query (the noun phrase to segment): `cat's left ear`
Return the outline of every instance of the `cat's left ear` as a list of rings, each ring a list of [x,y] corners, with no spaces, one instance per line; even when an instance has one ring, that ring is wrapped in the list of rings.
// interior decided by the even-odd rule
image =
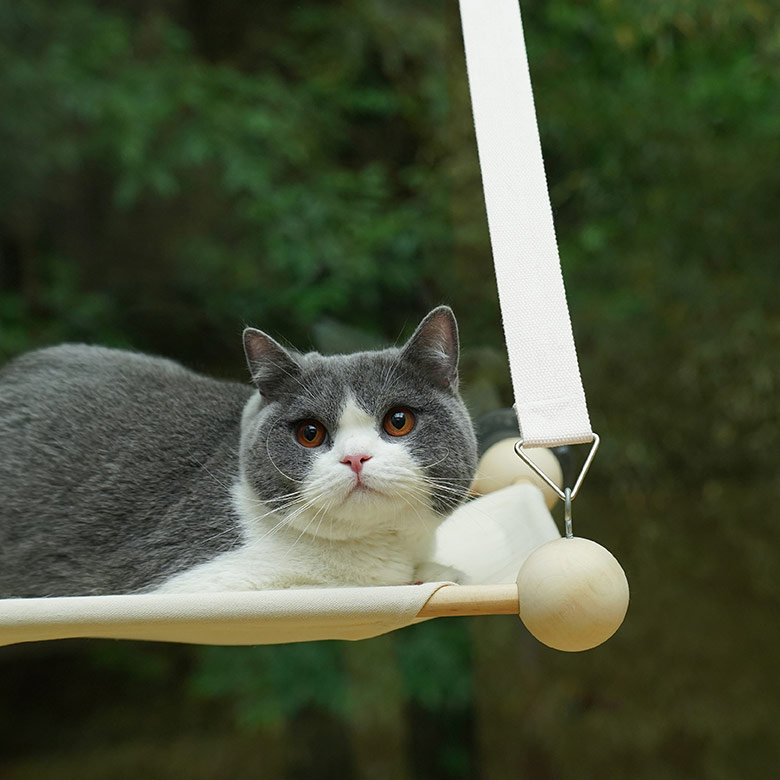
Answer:
[[[453,391],[457,391],[459,346],[457,322],[451,309],[447,306],[440,306],[433,310],[424,318],[402,350],[401,357],[418,365],[436,385]]]
[[[243,335],[244,348],[252,380],[262,395],[267,398],[273,397],[277,389],[286,381],[297,378],[301,370],[300,365],[288,351],[272,338],[263,332],[253,328],[245,328]]]

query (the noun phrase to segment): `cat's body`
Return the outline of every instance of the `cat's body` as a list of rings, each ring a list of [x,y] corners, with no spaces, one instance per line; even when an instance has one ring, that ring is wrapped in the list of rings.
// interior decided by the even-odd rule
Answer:
[[[321,585],[405,584],[416,580],[418,567],[430,560],[436,527],[465,497],[477,458],[471,422],[457,392],[457,330],[451,312],[443,307],[429,314],[404,348],[334,357],[288,352],[260,331],[246,331],[245,346],[255,387],[205,378],[167,360],[123,351],[76,345],[51,348],[24,355],[0,370],[0,597],[19,597],[178,590],[250,589]]]
[[[173,574],[210,559],[238,544],[240,525],[226,488],[237,475],[241,411],[253,393],[251,387],[215,381],[192,373],[170,362],[116,350],[79,346],[62,346],[30,353],[6,367],[0,375],[0,593],[4,595],[47,595],[132,592],[159,584]]]

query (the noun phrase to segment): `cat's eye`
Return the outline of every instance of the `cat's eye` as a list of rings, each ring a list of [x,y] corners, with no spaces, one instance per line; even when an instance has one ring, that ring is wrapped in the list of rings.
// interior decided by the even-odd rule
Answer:
[[[296,436],[298,443],[305,447],[313,448],[319,446],[325,441],[326,435],[326,429],[322,424],[314,420],[306,420],[299,423],[296,430]]]
[[[415,425],[415,419],[414,415],[409,409],[402,407],[398,407],[390,410],[386,415],[383,422],[383,428],[390,436],[403,436],[411,432]]]

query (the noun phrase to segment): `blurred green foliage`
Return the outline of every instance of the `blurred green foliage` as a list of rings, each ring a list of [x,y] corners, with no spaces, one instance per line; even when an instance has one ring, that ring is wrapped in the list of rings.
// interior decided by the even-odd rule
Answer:
[[[199,667],[193,681],[193,693],[206,697],[224,697],[229,694],[238,723],[250,728],[283,723],[311,705],[341,717],[346,714],[346,677],[338,644],[331,643],[302,643],[289,646],[266,646],[230,651],[220,647],[206,647],[199,654]]]
[[[737,524],[763,513],[763,499],[777,487],[774,421],[779,377],[780,13],[764,0],[523,0],[524,19],[541,133],[571,311],[591,413],[605,446],[589,483],[601,491],[599,537],[623,555],[636,595],[620,649],[576,659],[530,652],[492,704],[479,704],[494,646],[511,655],[522,645],[463,621],[430,623],[399,634],[392,652],[404,698],[398,705],[430,743],[412,745],[426,778],[466,776],[472,771],[474,710],[496,712],[491,729],[516,716],[529,778],[604,777],[615,767],[637,778],[762,776],[772,753],[766,683],[773,651],[765,630],[778,603],[771,577],[777,533],[766,523],[754,538]],[[99,342],[163,353],[217,374],[244,377],[239,337],[244,322],[260,326],[303,348],[344,349],[395,340],[436,303],[452,303],[462,325],[464,387],[475,411],[510,401],[455,0],[327,0],[199,3],[194,0],[16,0],[0,6],[0,361],[34,346],[65,340]],[[342,645],[183,651],[98,645],[82,655],[85,665],[133,690],[175,678],[181,686],[164,693],[205,719],[210,707],[270,746],[281,723],[306,731],[312,711],[324,718],[322,745],[339,745],[346,722],[357,723],[353,674]],[[206,728],[176,750],[172,766],[188,753],[207,772],[222,748]],[[575,729],[587,757],[578,760],[558,732],[563,724]],[[42,764],[34,762],[13,777],[42,777]],[[227,751],[251,756],[241,736]],[[90,777],[76,761],[66,776]],[[139,727],[111,711],[123,729]],[[123,766],[138,766],[132,747]],[[747,726],[728,725],[736,711]],[[152,723],[167,735],[162,715]]]
[[[198,696],[219,698],[228,695],[238,722],[249,728],[280,724],[311,706],[344,717],[350,713],[349,676],[343,662],[341,648],[335,643],[308,643],[288,646],[265,646],[235,651],[219,647],[204,648],[198,655],[198,666],[192,682],[193,693]],[[397,647],[393,661],[398,665],[401,680],[409,701],[432,711],[462,710],[467,708],[472,698],[471,655],[467,635],[457,621],[437,621],[422,631],[410,631]]]
[[[262,323],[292,338],[303,339],[318,316],[350,314],[352,321],[377,330],[395,327],[426,304],[420,286],[433,278],[448,240],[445,192],[429,170],[425,144],[417,144],[428,127],[446,118],[446,90],[427,73],[423,59],[442,36],[442,29],[428,20],[410,52],[395,52],[398,62],[383,61],[387,24],[374,6],[357,3],[350,10],[333,5],[270,3],[243,11],[256,32],[246,51],[208,57],[198,49],[198,30],[187,31],[160,7],[106,8],[83,2],[46,3],[31,1],[4,6],[1,101],[9,108],[0,127],[0,175],[6,183],[1,202],[10,258],[19,277],[4,307],[2,350],[6,355],[37,341],[64,338],[117,339],[198,359],[198,350],[184,346],[198,333],[221,327],[234,335],[244,319]],[[422,70],[421,93],[398,92],[387,76],[416,80],[407,68]],[[427,17],[408,3],[405,15]],[[338,32],[344,14],[352,15],[349,26]],[[70,268],[63,281],[58,265]]]

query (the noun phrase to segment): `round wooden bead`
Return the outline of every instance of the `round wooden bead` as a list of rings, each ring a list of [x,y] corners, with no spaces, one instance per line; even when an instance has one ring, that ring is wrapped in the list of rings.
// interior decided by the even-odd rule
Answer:
[[[472,488],[474,492],[483,495],[522,481],[529,481],[541,489],[548,508],[552,508],[560,500],[557,495],[516,453],[514,449],[517,438],[509,438],[498,442],[490,447],[480,459]],[[554,482],[560,486],[563,479],[560,463],[549,449],[535,448],[529,451],[529,455]]]
[[[557,539],[543,544],[528,557],[520,570],[517,580],[521,619],[532,635],[549,647],[564,651],[581,651],[595,647],[610,638],[623,622],[629,602],[629,587],[624,571],[612,554],[602,546],[588,539],[575,537]]]

